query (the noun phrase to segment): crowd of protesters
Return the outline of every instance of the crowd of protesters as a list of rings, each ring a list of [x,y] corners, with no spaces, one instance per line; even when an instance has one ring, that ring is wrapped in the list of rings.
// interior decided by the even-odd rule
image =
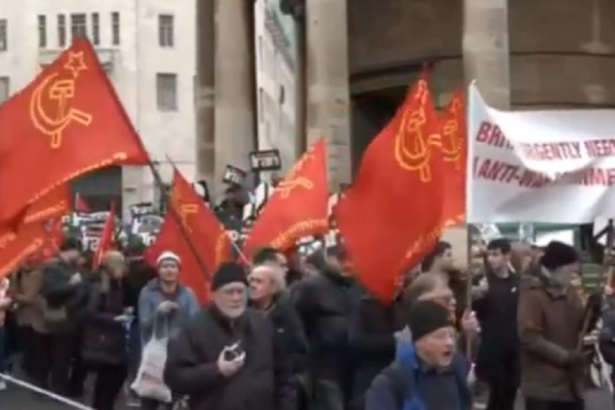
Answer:
[[[154,267],[144,263],[140,246],[105,253],[100,267],[94,271],[78,240],[67,238],[55,258],[37,266],[27,263],[1,285],[0,372],[18,374],[32,384],[61,396],[88,402],[96,410],[116,410],[121,400],[145,410],[171,409],[180,401],[193,410],[470,410],[472,406],[494,410],[513,410],[520,389],[527,410],[582,410],[586,352],[578,347],[587,321],[587,303],[580,296],[573,279],[580,273],[577,252],[564,243],[553,242],[545,249],[514,249],[506,239],[496,239],[487,244],[478,269],[470,275],[456,269],[452,246],[440,241],[418,270],[399,276],[395,300],[387,304],[366,292],[352,276],[352,265],[341,244],[333,251],[317,251],[308,256],[286,255],[268,247],[260,250],[249,264],[223,263],[211,277],[211,303],[201,307],[193,291],[180,283],[182,260],[172,251],[161,252]],[[149,381],[140,373],[149,341],[164,340],[159,381]],[[615,314],[607,309],[599,344],[606,361],[615,361]],[[480,385],[489,393],[487,402],[480,401]]]

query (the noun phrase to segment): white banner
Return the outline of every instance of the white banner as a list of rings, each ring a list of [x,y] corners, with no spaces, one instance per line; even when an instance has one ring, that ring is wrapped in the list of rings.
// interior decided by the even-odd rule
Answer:
[[[550,223],[583,223],[592,222],[599,217],[615,217],[615,124],[615,110],[560,110],[503,112],[487,106],[475,86],[471,83],[468,94],[468,136],[469,140],[467,174],[467,223],[531,222]]]

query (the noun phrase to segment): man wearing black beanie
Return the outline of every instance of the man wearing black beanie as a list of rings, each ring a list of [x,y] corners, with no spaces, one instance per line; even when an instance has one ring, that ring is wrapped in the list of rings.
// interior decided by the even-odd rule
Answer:
[[[575,274],[580,272],[578,255],[574,248],[561,242],[554,241],[549,243],[534,271],[524,276],[521,282],[517,320],[519,336],[522,348],[521,367],[521,387],[525,400],[525,410],[548,409],[552,410],[563,409],[584,409],[583,396],[585,358],[583,353],[578,350],[578,343],[585,316],[585,309],[578,293],[569,283]]]
[[[400,346],[398,350],[396,360],[379,375],[375,378],[365,396],[365,410],[471,410],[471,395],[466,382],[469,367],[463,356],[455,352],[455,330],[447,308],[434,301],[419,301],[409,310],[407,322],[414,343]]]
[[[266,316],[247,307],[247,278],[244,266],[229,261],[220,265],[211,279],[212,303],[198,314],[169,342],[167,359],[164,374],[165,382],[174,393],[189,396],[190,410],[243,410],[247,408],[254,410],[294,410],[295,396],[291,383],[291,370],[285,347],[279,344],[272,324]]]

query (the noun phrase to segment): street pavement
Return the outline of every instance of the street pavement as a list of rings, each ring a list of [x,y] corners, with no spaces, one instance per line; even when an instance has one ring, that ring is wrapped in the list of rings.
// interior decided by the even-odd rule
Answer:
[[[12,385],[5,391],[0,392],[0,408],[10,410],[75,410],[75,408],[66,404],[55,402],[49,399],[42,398],[38,395],[32,393],[21,387]],[[588,393],[586,399],[586,410],[614,410],[612,397],[608,391],[600,391],[596,390]],[[523,405],[519,399],[515,410],[523,410]],[[125,410],[126,408],[122,403],[117,409]]]

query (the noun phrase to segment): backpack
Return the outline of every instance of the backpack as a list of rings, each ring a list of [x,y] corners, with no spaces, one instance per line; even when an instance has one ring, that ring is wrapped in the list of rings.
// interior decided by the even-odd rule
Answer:
[[[385,376],[390,381],[393,395],[396,401],[397,409],[402,410],[404,406],[406,397],[413,395],[414,387],[416,383],[414,371],[409,373],[404,370],[399,362],[395,362],[383,370],[381,374]],[[465,364],[463,359],[459,358],[453,360],[452,364],[457,383],[459,394],[462,402],[466,401],[470,402],[471,398],[466,392],[465,388],[466,384],[467,365]]]

